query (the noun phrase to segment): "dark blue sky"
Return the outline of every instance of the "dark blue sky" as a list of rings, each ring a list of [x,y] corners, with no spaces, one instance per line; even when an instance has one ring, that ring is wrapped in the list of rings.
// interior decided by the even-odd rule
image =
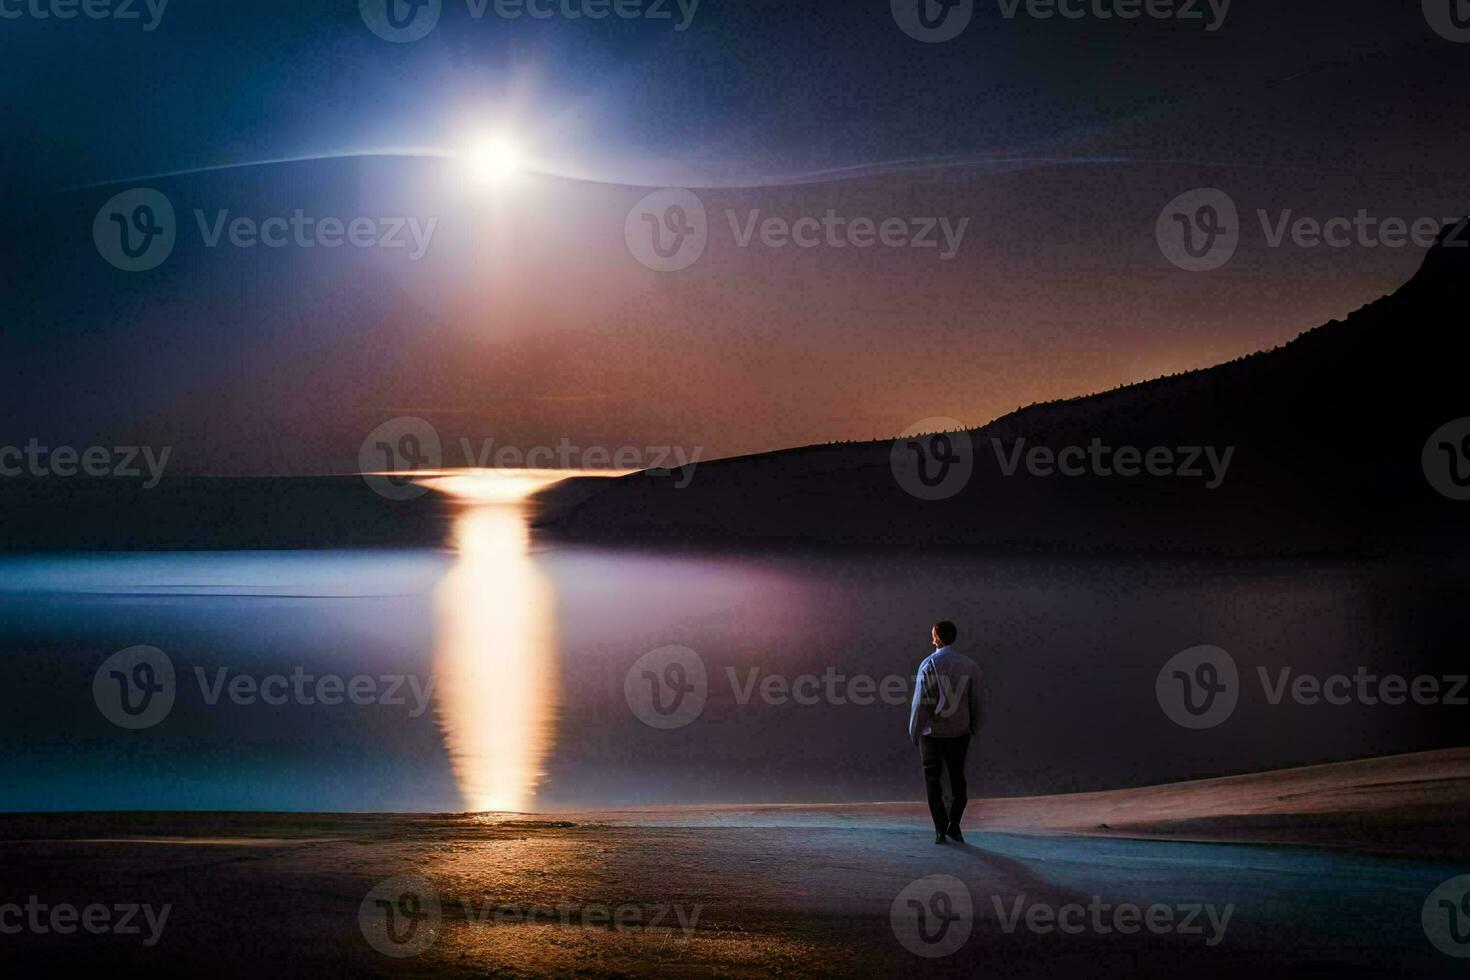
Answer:
[[[811,441],[890,434],[933,414],[979,423],[1016,405],[1204,364],[1278,342],[1392,289],[1418,262],[1414,249],[1269,249],[1255,227],[1228,268],[1201,276],[1168,266],[1153,240],[1154,218],[1169,199],[1198,186],[1225,189],[1252,225],[1256,209],[1316,215],[1444,216],[1465,211],[1469,46],[1438,35],[1416,2],[1235,2],[1216,31],[1199,21],[1005,18],[998,0],[977,3],[971,25],[946,43],[920,43],[899,30],[888,2],[702,2],[683,32],[670,20],[505,19],[452,0],[422,40],[392,44],[370,31],[356,2],[170,2],[152,31],[141,20],[39,19],[28,13],[39,0],[7,0],[0,23],[1,210],[0,355],[12,372],[0,405],[10,445],[26,439],[173,443],[179,466],[199,472],[309,472],[350,468],[362,435],[387,416],[422,412],[446,433],[519,442],[679,443],[725,454]],[[967,246],[951,261],[853,250],[763,251],[718,244],[689,272],[658,276],[629,260],[622,219],[646,189],[676,184],[701,189],[715,229],[729,212],[969,217]],[[318,217],[436,216],[435,249],[419,263],[374,250],[206,248],[195,215],[288,215],[298,208]],[[92,220],[112,195],[136,186],[164,193],[179,215],[179,243],[164,266],[136,274],[109,267],[92,242]],[[480,127],[510,128],[548,177],[506,191],[513,204],[442,191],[453,154]],[[943,378],[915,368],[940,360]]]
[[[195,167],[304,155],[452,144],[467,114],[510,107],[547,131],[548,149],[595,177],[639,178],[612,165],[619,158],[644,159],[752,179],[819,169],[926,157],[1030,153],[1080,155],[1093,147],[1150,157],[1314,166],[1427,165],[1420,140],[1452,138],[1466,49],[1437,38],[1414,3],[1234,3],[1217,31],[1200,21],[1005,18],[999,0],[981,1],[966,32],[944,44],[919,44],[897,31],[888,4],[703,0],[682,32],[675,0],[667,0],[673,19],[502,19],[490,8],[476,19],[467,0],[447,0],[435,29],[413,43],[387,43],[368,30],[354,0],[238,3],[171,0],[151,32],[143,21],[2,19],[6,185],[18,193]],[[1401,139],[1399,155],[1383,138]]]

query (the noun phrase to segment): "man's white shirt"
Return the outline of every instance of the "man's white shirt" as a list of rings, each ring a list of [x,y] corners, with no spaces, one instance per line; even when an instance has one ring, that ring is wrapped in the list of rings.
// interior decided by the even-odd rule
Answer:
[[[946,645],[935,650],[920,666],[917,673],[909,727],[910,738],[917,745],[920,736],[955,737],[975,734],[981,721],[983,678],[981,668],[970,658]]]

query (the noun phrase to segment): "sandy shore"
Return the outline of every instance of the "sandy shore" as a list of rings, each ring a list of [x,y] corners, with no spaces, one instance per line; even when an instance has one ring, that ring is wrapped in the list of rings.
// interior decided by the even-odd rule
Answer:
[[[1268,843],[1344,849],[1389,854],[1470,861],[1470,748],[1428,752],[1133,789],[1051,796],[974,800],[965,820],[975,830],[1031,834],[1059,834],[1207,842]],[[669,826],[847,826],[923,828],[928,811],[921,801],[846,805],[786,805],[632,809],[619,811],[571,812],[561,815],[574,821]]]
[[[346,973],[438,975],[891,975],[908,972],[988,976],[1301,974],[1456,975],[1464,966],[1428,945],[1418,915],[1430,890],[1452,875],[1470,872],[1470,833],[1460,818],[1470,797],[1470,750],[1453,750],[1161,787],[1062,797],[976,801],[965,847],[933,845],[921,805],[713,807],[541,815],[71,814],[0,816],[0,903],[142,904],[171,911],[155,936],[26,930],[3,941],[60,969],[126,964],[174,974]],[[1099,897],[1109,903],[1230,909],[1230,922],[1217,933],[1124,934],[1093,929],[1072,936],[1006,926],[1012,908],[1080,906]],[[907,888],[936,874],[962,882],[972,904],[963,945],[945,957],[927,959],[910,951],[894,918]],[[393,876],[410,876],[418,905],[438,912],[417,935],[427,944],[405,957],[385,956],[374,889]]]

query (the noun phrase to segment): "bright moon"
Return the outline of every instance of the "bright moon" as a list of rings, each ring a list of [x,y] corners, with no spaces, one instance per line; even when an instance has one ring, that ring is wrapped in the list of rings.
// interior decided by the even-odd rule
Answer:
[[[479,182],[492,185],[506,182],[524,173],[526,169],[526,159],[520,146],[508,136],[497,136],[477,142],[464,155],[464,160],[470,175]]]

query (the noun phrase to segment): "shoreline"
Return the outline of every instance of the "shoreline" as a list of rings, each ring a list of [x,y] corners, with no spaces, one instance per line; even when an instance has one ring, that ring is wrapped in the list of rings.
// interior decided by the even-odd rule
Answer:
[[[44,955],[56,969],[105,969],[125,957],[132,969],[258,978],[261,972],[409,976],[894,976],[920,969],[932,976],[1054,977],[1111,968],[1142,977],[1291,976],[1325,968],[1335,976],[1456,976],[1462,965],[1429,945],[1419,911],[1435,886],[1470,869],[1464,811],[1470,796],[1470,749],[1455,749],[1247,776],[1074,796],[973,801],[965,819],[966,844],[933,845],[923,803],[647,808],[539,814],[366,814],[143,812],[0,814],[0,904],[90,907],[97,903],[140,904],[169,915],[151,947],[130,936],[35,931],[5,938],[14,955]],[[1092,907],[1223,911],[1217,935],[1104,930],[1065,934],[1017,926],[1014,909]],[[919,958],[904,921],[905,897],[939,880],[969,896],[963,945],[941,958]],[[374,908],[385,889],[401,895],[406,881],[434,913],[423,948],[386,947]],[[1107,828],[1089,825],[1105,810]]]
[[[966,813],[965,828],[981,832],[1228,844],[1274,844],[1388,855],[1470,860],[1470,823],[1460,818],[1470,807],[1470,746],[1138,787],[1038,796],[972,798]],[[923,800],[844,803],[734,803],[565,808],[523,812],[399,812],[115,810],[0,812],[0,840],[145,840],[124,834],[105,839],[94,834],[129,827],[179,841],[215,839],[207,832],[224,825],[267,832],[333,826],[350,837],[386,826],[407,827],[444,822],[499,829],[656,828],[925,830],[929,816]],[[51,828],[53,834],[26,834],[32,823]],[[265,839],[300,843],[308,838],[287,834]],[[257,835],[241,833],[236,841],[256,841]]]

